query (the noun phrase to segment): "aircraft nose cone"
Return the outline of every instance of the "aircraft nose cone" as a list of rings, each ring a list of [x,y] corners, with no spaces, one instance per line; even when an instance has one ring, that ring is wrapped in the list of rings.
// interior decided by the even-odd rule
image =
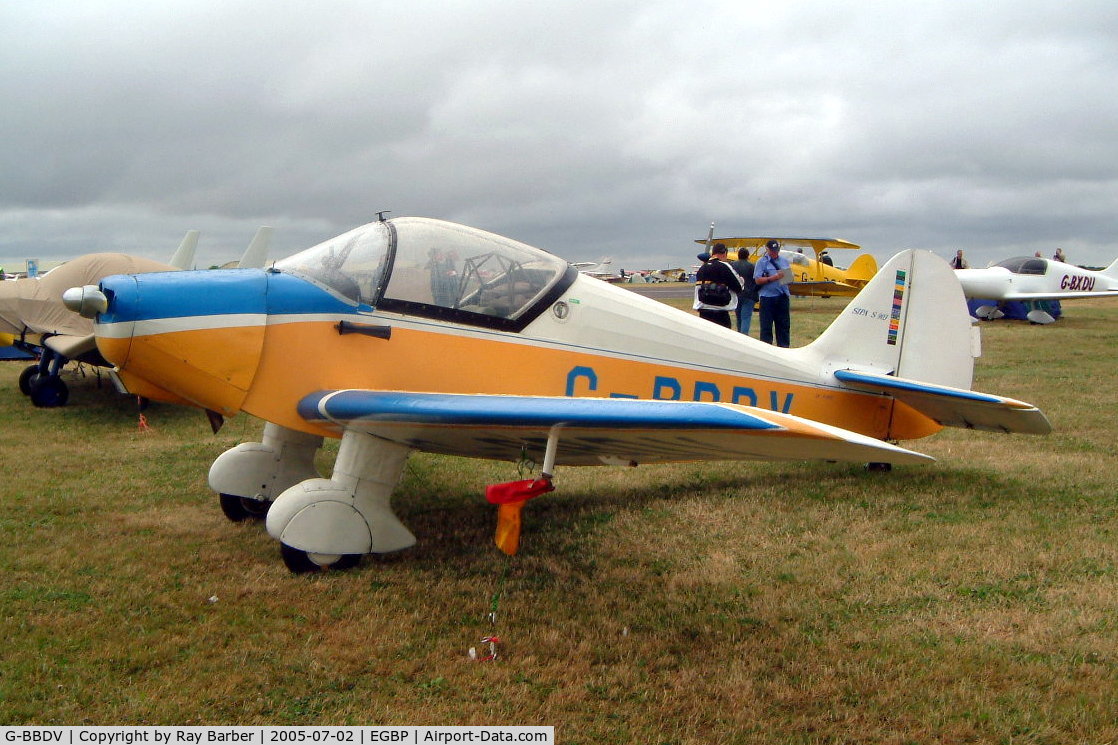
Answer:
[[[108,300],[105,294],[95,285],[87,285],[80,287],[74,287],[64,291],[62,299],[66,308],[86,318],[92,319],[97,315],[106,311],[108,307]]]

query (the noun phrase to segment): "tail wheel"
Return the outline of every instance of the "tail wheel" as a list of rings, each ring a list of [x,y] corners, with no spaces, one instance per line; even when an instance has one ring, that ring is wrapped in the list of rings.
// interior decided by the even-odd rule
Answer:
[[[316,573],[328,570],[339,571],[353,568],[359,563],[361,556],[356,554],[324,554],[310,553],[281,543],[281,553],[284,563],[291,572],[297,574]]]
[[[220,501],[221,508],[226,517],[233,522],[242,522],[248,520],[261,520],[265,518],[272,503],[267,500],[261,500],[226,494],[220,494]]]

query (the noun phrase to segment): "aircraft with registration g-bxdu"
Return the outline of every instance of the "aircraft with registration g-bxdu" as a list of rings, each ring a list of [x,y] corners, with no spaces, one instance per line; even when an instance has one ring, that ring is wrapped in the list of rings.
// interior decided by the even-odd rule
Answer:
[[[551,253],[463,225],[422,218],[384,219],[380,219],[278,262],[272,269],[121,275],[66,292],[67,306],[95,320],[97,345],[127,390],[149,398],[195,405],[223,418],[243,411],[266,420],[262,443],[242,443],[216,458],[208,479],[231,520],[263,514],[289,568],[297,572],[354,565],[362,554],[403,550],[417,541],[392,511],[389,499],[412,450],[540,464],[538,478],[489,486],[486,498],[498,505],[497,544],[509,554],[518,548],[521,509],[527,500],[552,490],[555,467],[736,459],[849,461],[882,464],[920,464],[932,458],[887,442],[923,438],[945,426],[1040,434],[1051,431],[1045,415],[1028,403],[970,390],[975,338],[959,284],[946,262],[925,251],[905,251],[893,257],[818,339],[803,348],[783,350],[585,275]],[[313,460],[326,435],[342,439],[331,479],[319,478]]]
[[[1118,259],[1101,271],[1090,270],[1060,261],[1038,257],[1018,257],[1003,261],[984,269],[954,269],[967,298],[1006,301],[1064,300],[1100,297],[1118,297]]]

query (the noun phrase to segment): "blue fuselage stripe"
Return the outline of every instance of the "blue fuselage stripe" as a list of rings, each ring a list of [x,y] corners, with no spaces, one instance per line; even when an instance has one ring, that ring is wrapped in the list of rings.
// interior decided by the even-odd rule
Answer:
[[[112,296],[109,310],[99,317],[100,324],[205,316],[269,314],[274,315],[356,313],[357,307],[298,277],[280,272],[246,269],[147,273],[138,275],[114,275],[103,279],[100,286]]]

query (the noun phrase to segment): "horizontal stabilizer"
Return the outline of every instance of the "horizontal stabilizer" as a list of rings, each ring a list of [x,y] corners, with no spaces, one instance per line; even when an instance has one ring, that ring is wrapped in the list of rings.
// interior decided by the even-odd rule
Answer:
[[[525,458],[541,463],[550,428],[560,426],[557,463],[561,465],[627,464],[711,460],[817,460],[908,464],[928,462],[932,458],[863,435],[786,414],[725,403],[651,400],[424,393],[358,390],[322,391],[303,398],[297,409],[305,420],[339,431],[353,429],[428,452],[515,461]]]
[[[1036,434],[1049,434],[1052,426],[1040,410],[1030,404],[1008,398],[908,379],[847,369],[834,372],[837,379],[857,389],[888,394],[944,426],[1013,433]]]

